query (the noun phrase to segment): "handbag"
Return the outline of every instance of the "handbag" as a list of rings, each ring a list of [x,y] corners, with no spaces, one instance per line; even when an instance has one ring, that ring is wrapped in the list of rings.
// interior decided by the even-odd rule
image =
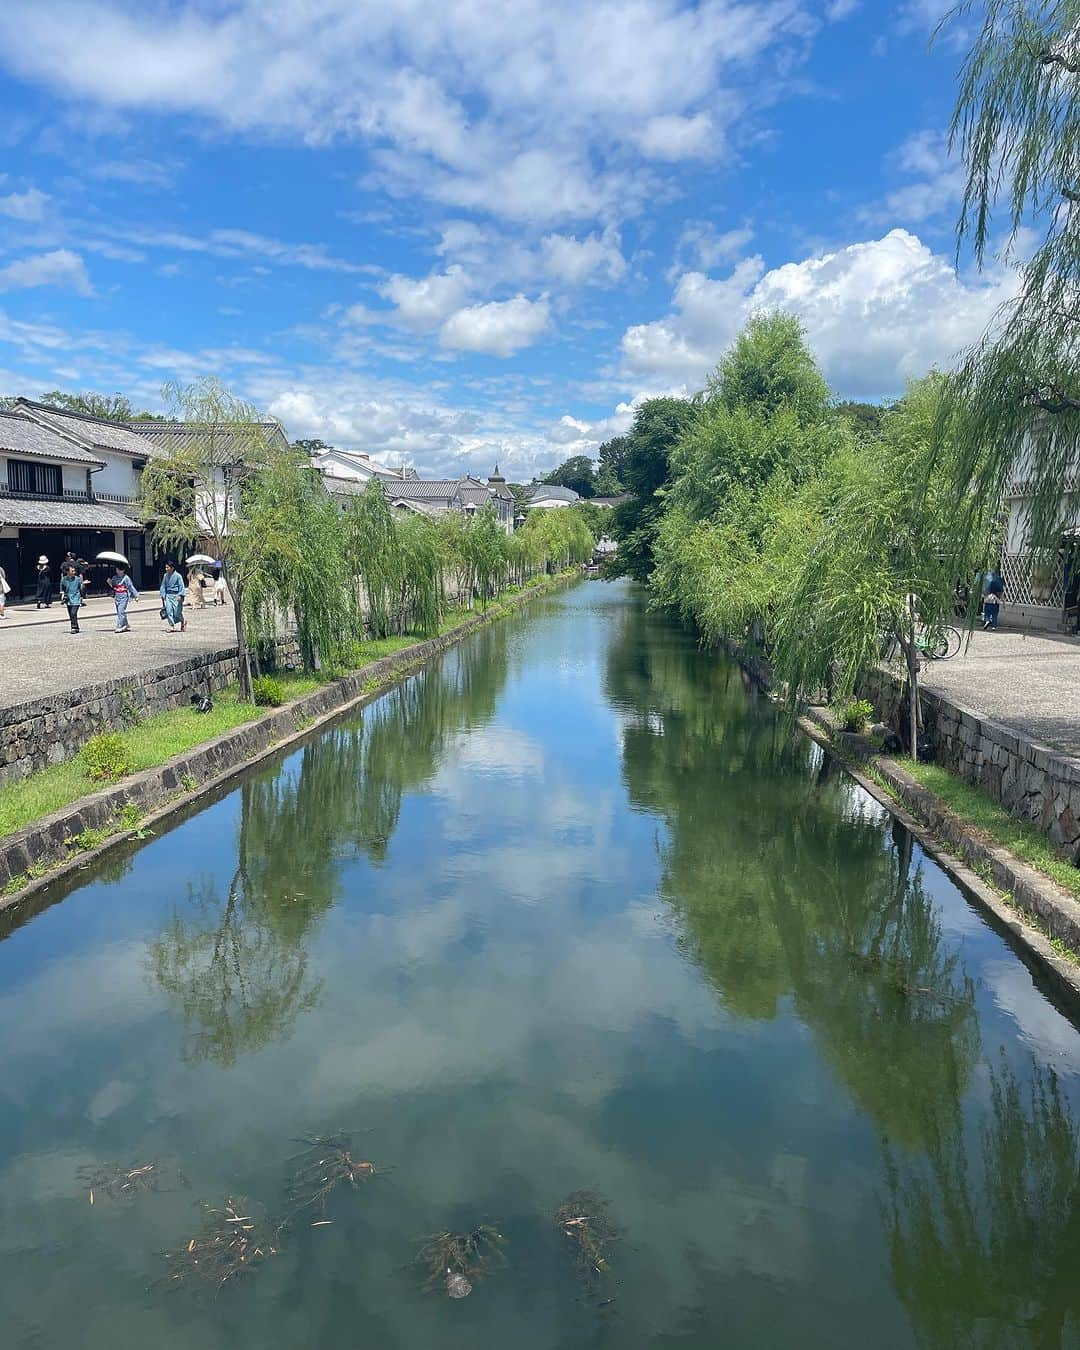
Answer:
[[[165,607],[163,603],[160,609],[159,615],[162,620],[167,618],[167,612]]]
[[[11,586],[6,580],[6,578],[0,578],[0,593],[5,595],[9,594],[11,590]]]

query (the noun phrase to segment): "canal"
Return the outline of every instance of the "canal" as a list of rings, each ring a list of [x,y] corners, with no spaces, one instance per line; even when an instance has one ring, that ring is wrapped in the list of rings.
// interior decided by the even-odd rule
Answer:
[[[0,1308],[4,1346],[31,1350],[187,1350],[373,1347],[383,1350],[778,1347],[1052,1347],[1080,1345],[1079,1036],[1067,1013],[921,847],[812,743],[794,738],[733,667],[646,606],[629,586],[587,582],[479,632],[375,703],[51,894],[36,914],[9,918],[0,947]],[[506,1246],[457,1301],[412,1262],[427,1235],[495,1227]],[[221,1269],[191,1260],[232,1215],[250,1224],[252,1273],[211,1293]],[[375,1163],[319,1199],[294,1174],[339,1146],[301,1142],[348,1132],[351,1162]],[[599,1268],[583,1259],[582,1220],[601,1243]],[[158,1189],[124,1175],[153,1161]]]

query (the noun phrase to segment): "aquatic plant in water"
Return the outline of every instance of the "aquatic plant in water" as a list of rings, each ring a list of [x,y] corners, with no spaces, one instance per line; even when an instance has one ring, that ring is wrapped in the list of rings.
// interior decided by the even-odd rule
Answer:
[[[278,1252],[272,1241],[273,1235],[265,1221],[254,1216],[252,1204],[241,1198],[227,1197],[219,1210],[205,1205],[203,1225],[187,1242],[175,1250],[163,1253],[170,1269],[161,1282],[169,1286],[192,1285],[215,1292],[230,1281],[251,1273]]]
[[[312,1226],[327,1224],[326,1205],[331,1193],[344,1184],[356,1189],[386,1169],[376,1169],[374,1162],[354,1158],[351,1135],[339,1132],[330,1135],[305,1137],[294,1141],[307,1146],[289,1161],[297,1164],[290,1182],[287,1197],[288,1212],[278,1227],[279,1231],[291,1223],[303,1210],[314,1211],[317,1215]]]
[[[573,1245],[579,1275],[592,1286],[609,1271],[607,1251],[620,1238],[620,1231],[610,1219],[607,1200],[596,1193],[582,1190],[569,1195],[554,1215],[554,1221]]]
[[[79,1168],[77,1178],[87,1188],[89,1204],[94,1205],[96,1195],[104,1194],[113,1199],[130,1198],[145,1190],[158,1191],[169,1170],[178,1184],[185,1185],[186,1181],[177,1168],[170,1169],[155,1159],[147,1162],[126,1167],[117,1164],[89,1165]]]
[[[427,1238],[417,1254],[415,1263],[426,1271],[424,1288],[430,1292],[443,1287],[448,1297],[456,1299],[465,1297],[471,1292],[474,1283],[488,1274],[494,1264],[504,1264],[505,1238],[491,1225],[483,1224],[466,1233],[439,1232]]]

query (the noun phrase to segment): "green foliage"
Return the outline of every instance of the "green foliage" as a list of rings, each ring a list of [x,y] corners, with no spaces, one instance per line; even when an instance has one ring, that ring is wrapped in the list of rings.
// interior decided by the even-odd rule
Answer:
[[[117,422],[144,421],[159,421],[164,419],[159,415],[135,409],[128,398],[121,394],[105,395],[94,392],[69,393],[53,389],[41,395],[40,402],[63,411],[78,413]]]
[[[632,426],[626,437],[626,446],[622,460],[622,483],[632,497],[612,512],[611,531],[620,544],[609,570],[614,575],[626,575],[640,581],[648,580],[654,565],[653,550],[663,508],[663,492],[669,480],[671,453],[682,435],[696,420],[698,410],[695,404],[683,399],[667,397],[647,400],[637,408]]]
[[[805,425],[821,420],[829,400],[828,388],[807,346],[800,321],[792,314],[776,312],[754,316],[743,329],[709,381],[708,402],[721,404],[730,409],[752,408],[767,419],[783,410],[791,412],[800,423]]]
[[[860,733],[864,732],[869,725],[874,713],[873,705],[867,700],[863,699],[852,699],[841,705],[837,710],[837,714],[844,730],[851,732]]]
[[[581,454],[569,458],[541,480],[545,484],[559,485],[576,491],[580,496],[587,498],[596,494],[596,477],[592,461],[588,456]]]
[[[629,439],[623,435],[608,440],[599,446],[596,479],[596,495],[603,496],[615,495],[622,491],[624,462],[629,448]]]
[[[879,433],[888,409],[887,405],[870,403],[854,400],[848,400],[835,403],[835,413],[848,423],[857,436],[862,438],[873,437]]]
[[[284,690],[280,681],[276,678],[265,674],[253,680],[252,687],[253,702],[259,706],[280,707],[285,700]]]
[[[1075,135],[1080,106],[1080,64],[1075,37],[1080,23],[1080,0],[987,0],[962,72],[950,133],[965,170],[965,188],[957,232],[959,245],[970,242],[980,264],[994,236],[995,208],[1007,209],[1012,242],[1024,248],[1029,237],[1039,241],[1022,268],[1019,295],[1004,305],[982,341],[970,352],[949,384],[949,408],[959,496],[974,486],[973,499],[998,501],[1010,480],[1023,477],[1030,495],[1026,524],[1029,547],[1057,546],[1063,521],[1062,484],[1075,473],[1080,424],[1080,316],[1076,302],[1080,273],[1080,244],[1076,213],[1080,190],[1080,143]],[[967,25],[969,5],[955,7],[947,21]]]
[[[81,749],[80,758],[85,769],[91,779],[98,782],[116,782],[131,771],[131,764],[122,736],[116,732],[105,732],[92,737]]]
[[[279,630],[281,615],[292,615],[303,668],[309,672],[333,665],[342,643],[359,633],[359,608],[355,585],[345,567],[346,547],[345,524],[335,499],[328,494],[302,452],[270,442],[258,472],[252,473],[245,483],[243,520],[233,527],[240,537],[236,543],[246,565],[242,600],[249,639],[270,646]]]

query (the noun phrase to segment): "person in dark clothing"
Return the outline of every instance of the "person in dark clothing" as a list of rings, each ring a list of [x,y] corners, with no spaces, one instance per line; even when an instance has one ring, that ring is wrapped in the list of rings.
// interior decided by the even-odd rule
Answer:
[[[60,581],[61,594],[68,611],[72,633],[80,633],[80,629],[78,620],[79,610],[83,603],[82,579],[78,574],[74,563],[68,563],[65,572]]]
[[[44,554],[38,558],[37,571],[36,608],[51,607],[52,597],[52,585],[48,559]]]

